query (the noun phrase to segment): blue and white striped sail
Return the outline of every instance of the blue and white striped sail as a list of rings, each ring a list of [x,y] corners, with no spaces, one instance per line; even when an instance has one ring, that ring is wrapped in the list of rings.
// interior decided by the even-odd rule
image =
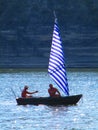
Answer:
[[[53,33],[52,42],[50,56],[48,70],[50,77],[52,77],[52,78],[56,83],[62,90],[66,95],[69,95],[69,91],[67,79],[65,64],[64,56],[63,52],[62,43],[60,36],[59,30],[57,22],[57,18],[55,18],[54,28]]]

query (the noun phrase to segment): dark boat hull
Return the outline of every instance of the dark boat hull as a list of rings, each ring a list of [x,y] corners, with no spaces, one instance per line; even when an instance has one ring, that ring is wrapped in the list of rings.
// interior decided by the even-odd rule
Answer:
[[[16,100],[18,105],[28,105],[26,104],[33,105],[41,105],[39,104],[48,105],[54,106],[59,105],[67,105],[65,106],[69,105],[73,105],[77,104],[80,99],[82,96],[82,94],[78,94],[80,95],[75,95],[63,97],[53,97],[55,98],[51,97],[40,97],[26,98],[17,98]]]

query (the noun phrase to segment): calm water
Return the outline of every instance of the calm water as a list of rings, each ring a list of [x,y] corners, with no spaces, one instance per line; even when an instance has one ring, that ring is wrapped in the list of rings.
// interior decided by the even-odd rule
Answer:
[[[68,78],[70,89],[70,93],[73,94],[78,94],[82,93],[84,97],[80,101],[77,106],[70,106],[66,107],[66,106],[57,107],[45,106],[46,105],[32,106],[29,105],[25,106],[18,106],[15,100],[15,97],[11,90],[11,88],[13,89],[17,97],[18,95],[19,97],[21,89],[26,85],[30,86],[29,89],[30,91],[34,90],[38,90],[40,92],[34,95],[37,96],[48,96],[47,90],[49,85],[47,84],[52,83],[57,87],[56,85],[48,75],[46,71],[14,71],[4,72],[0,71],[0,98],[0,129],[3,130],[98,130],[98,71],[84,70],[83,71],[77,70],[78,71],[69,70],[67,76],[68,74]]]

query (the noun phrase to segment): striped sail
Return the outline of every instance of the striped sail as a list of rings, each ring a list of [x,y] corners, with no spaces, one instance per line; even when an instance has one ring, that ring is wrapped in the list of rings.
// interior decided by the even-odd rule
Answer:
[[[63,51],[62,44],[59,32],[59,30],[57,22],[57,18],[55,18],[54,28],[53,33],[52,42],[50,56],[48,70],[48,72],[50,76],[62,90],[66,95],[69,95],[69,92],[67,78],[65,64]]]

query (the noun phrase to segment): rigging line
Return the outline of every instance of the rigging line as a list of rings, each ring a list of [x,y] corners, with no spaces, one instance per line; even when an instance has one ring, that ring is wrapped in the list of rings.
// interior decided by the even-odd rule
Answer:
[[[11,88],[13,87],[10,88],[16,100],[16,95],[13,89]]]

